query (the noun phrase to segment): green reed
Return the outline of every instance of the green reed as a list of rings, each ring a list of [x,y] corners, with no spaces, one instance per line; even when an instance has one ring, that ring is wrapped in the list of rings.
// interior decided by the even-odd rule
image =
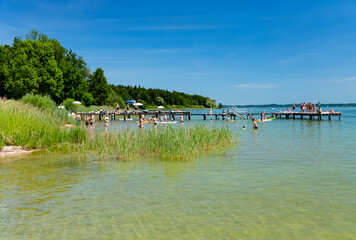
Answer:
[[[89,141],[83,141],[81,145],[77,145],[76,150],[72,148],[72,150],[86,154],[91,153],[97,154],[98,158],[104,159],[112,157],[123,160],[128,160],[134,158],[141,157],[158,158],[164,160],[186,160],[195,158],[200,154],[204,152],[211,152],[211,151],[223,153],[225,149],[233,144],[237,137],[229,130],[225,128],[207,128],[206,126],[178,127],[167,126],[159,129],[147,129],[143,130],[131,129],[126,129],[119,133],[113,133],[109,132],[101,133],[96,133]]]
[[[48,148],[59,144],[64,145],[68,143],[75,143],[80,142],[86,139],[86,134],[84,129],[78,127],[64,128],[64,124],[73,124],[75,121],[68,117],[68,112],[60,109],[53,109],[47,110],[17,101],[11,100],[0,100],[0,146],[9,145],[22,146],[30,149],[37,148]]]
[[[75,122],[72,118],[68,117],[68,111],[61,109],[47,109],[18,101],[0,99],[0,147],[7,145],[23,146],[29,149],[40,149],[57,152],[73,153],[83,158],[95,157],[101,159],[114,158],[122,160],[128,160],[140,157],[157,158],[164,160],[185,160],[195,158],[200,154],[206,152],[212,152],[223,153],[224,149],[232,145],[238,137],[226,128],[209,128],[205,126],[180,127],[164,126],[159,128],[145,129],[129,129],[123,130],[118,133],[108,132],[94,132],[86,131],[84,127],[75,126]],[[65,124],[72,124],[71,128],[65,128]]]

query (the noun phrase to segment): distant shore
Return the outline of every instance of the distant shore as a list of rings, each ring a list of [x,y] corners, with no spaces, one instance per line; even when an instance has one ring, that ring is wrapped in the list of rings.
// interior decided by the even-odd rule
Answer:
[[[292,102],[291,104],[272,104],[254,105],[223,105],[223,108],[231,108],[235,107],[240,108],[281,108],[290,107],[292,106]],[[356,103],[335,103],[325,104],[321,103],[320,107],[356,107]],[[299,107],[299,103],[296,103],[296,106]]]

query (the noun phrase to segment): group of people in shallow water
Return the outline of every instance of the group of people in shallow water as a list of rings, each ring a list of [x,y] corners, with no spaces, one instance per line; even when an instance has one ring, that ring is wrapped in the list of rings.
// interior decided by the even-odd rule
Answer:
[[[169,118],[168,118],[166,114],[161,115],[160,118],[158,118],[155,116],[150,117],[147,121],[145,114],[141,114],[139,118],[139,128],[143,129],[143,124],[146,123],[153,123],[154,127],[156,127],[159,122],[169,122]],[[183,115],[181,115],[179,121],[179,122],[183,124],[184,123],[184,119]],[[174,121],[173,117],[171,120],[172,121]]]

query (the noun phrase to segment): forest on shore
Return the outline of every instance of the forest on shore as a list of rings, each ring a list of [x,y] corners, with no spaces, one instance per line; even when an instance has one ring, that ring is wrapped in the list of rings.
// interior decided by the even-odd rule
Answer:
[[[208,97],[204,97],[200,95],[192,95],[180,92],[149,88],[149,90],[140,86],[109,85],[103,69],[99,68],[92,72],[82,57],[79,56],[71,50],[63,47],[58,40],[51,38],[35,30],[31,30],[23,40],[22,37],[15,37],[12,46],[8,45],[0,45],[0,97],[4,97],[12,99],[19,99],[29,93],[50,96],[57,104],[67,100],[75,100],[80,101],[87,106],[94,105],[114,105],[117,103],[124,108],[126,100],[133,99],[147,107],[161,105],[165,106],[194,107],[216,107],[216,102]]]

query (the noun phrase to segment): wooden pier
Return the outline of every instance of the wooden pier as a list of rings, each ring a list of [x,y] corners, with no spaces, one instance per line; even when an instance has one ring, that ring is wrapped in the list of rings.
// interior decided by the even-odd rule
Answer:
[[[339,120],[341,120],[342,113],[340,112],[324,112],[320,113],[314,112],[303,112],[305,113],[297,112],[274,112],[272,113],[264,113],[265,117],[274,117],[277,119],[285,118],[286,119],[304,119],[315,120],[313,119],[321,120],[324,118],[328,118],[329,121],[334,116],[338,117]],[[257,119],[259,119],[262,117],[262,113],[253,113],[249,114],[245,113],[243,115],[248,119],[252,118],[253,117]]]
[[[250,119],[253,117],[256,119],[261,119],[262,113],[241,113],[237,114],[233,112],[224,113],[216,113],[210,114],[206,113],[198,113],[170,111],[143,111],[141,112],[123,112],[119,114],[103,112],[99,113],[80,113],[82,117],[85,115],[95,115],[99,117],[99,121],[108,114],[110,115],[113,121],[121,117],[125,121],[135,116],[139,117],[142,113],[146,117],[155,116],[158,120],[162,115],[166,115],[168,119],[176,120],[177,116],[178,118],[183,114],[184,119],[191,120],[193,116],[199,116],[203,117],[203,120],[211,119],[220,120],[226,120],[229,115],[231,120],[236,120],[236,118],[245,119]],[[274,117],[278,119],[283,119],[281,118],[290,119],[307,119],[312,120],[314,119],[321,120],[324,118],[328,118],[328,120],[335,116],[341,121],[342,112],[325,112],[321,113],[311,112],[307,112],[303,113],[299,112],[273,112],[271,113],[264,113],[264,117]]]
[[[271,114],[276,116],[276,118],[282,118],[283,116],[287,119],[296,119],[296,117],[300,119],[302,119],[306,118],[310,120],[316,119],[321,120],[322,120],[323,117],[327,117],[330,121],[332,116],[335,116],[339,118],[340,121],[341,119],[342,113],[340,112],[321,112],[323,113],[311,112],[304,113],[298,112],[280,112],[276,113],[273,113]]]

